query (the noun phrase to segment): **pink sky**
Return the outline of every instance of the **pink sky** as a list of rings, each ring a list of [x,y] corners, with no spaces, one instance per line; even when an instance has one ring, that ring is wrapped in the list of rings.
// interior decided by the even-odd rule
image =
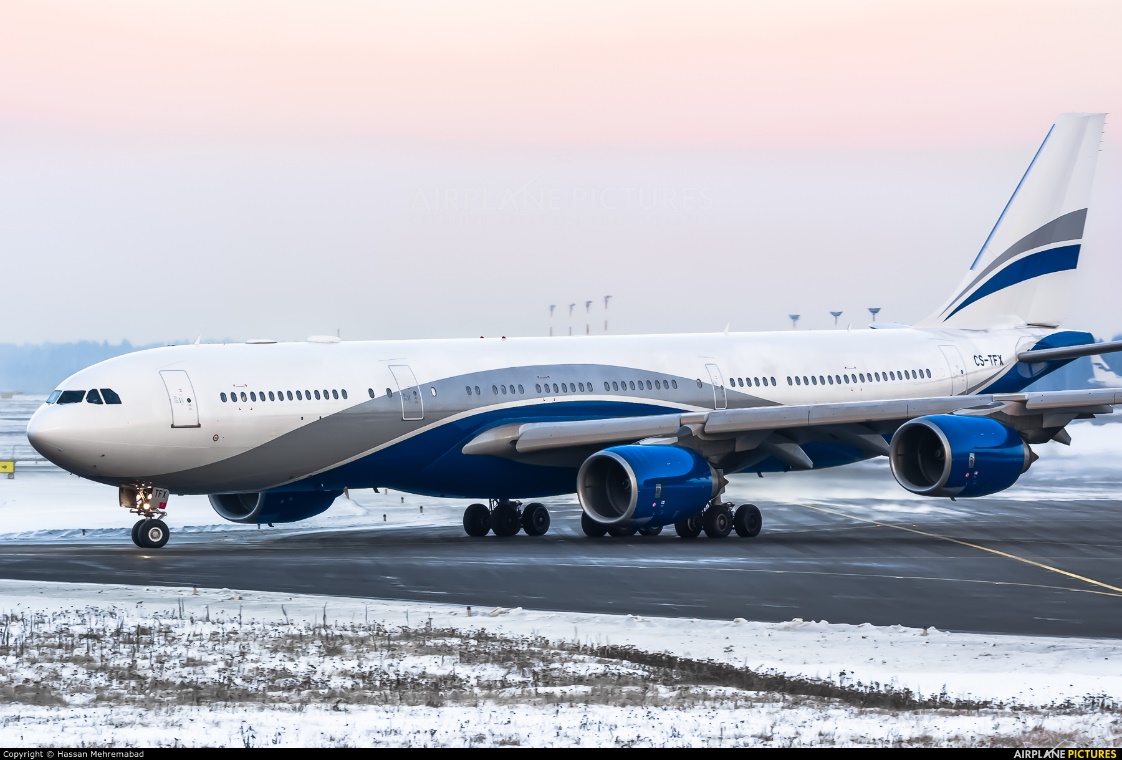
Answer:
[[[0,127],[177,137],[381,137],[473,143],[547,145],[636,144],[939,144],[1000,142],[1017,123],[1032,140],[1056,113],[1067,110],[1113,110],[1122,103],[1122,3],[1109,0],[882,2],[614,2],[288,2],[277,0],[150,2],[143,0],[5,0],[0,12]]]

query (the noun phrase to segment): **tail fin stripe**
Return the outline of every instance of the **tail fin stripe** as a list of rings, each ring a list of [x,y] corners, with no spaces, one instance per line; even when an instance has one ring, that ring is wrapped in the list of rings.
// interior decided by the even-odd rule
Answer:
[[[990,242],[1017,196],[1021,188],[1047,143],[1055,128],[1055,123],[1049,130],[1021,179],[1006,204],[970,267],[972,271],[982,258],[988,247]]]
[[[1032,254],[1014,262],[994,275],[949,314],[947,319],[970,304],[996,292],[1031,279],[1056,272],[1075,269],[1078,263],[1080,245],[1076,244],[1047,250]]]
[[[1043,225],[1019,240],[997,257],[988,265],[965,287],[961,289],[956,299],[960,297],[1015,256],[1030,250],[1050,244],[1072,240],[1078,240],[1082,238],[1087,212],[1086,207],[1061,216]]]

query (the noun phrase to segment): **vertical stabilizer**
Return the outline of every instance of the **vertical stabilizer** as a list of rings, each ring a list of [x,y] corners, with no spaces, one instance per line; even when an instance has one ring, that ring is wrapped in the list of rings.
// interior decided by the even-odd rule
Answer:
[[[1062,114],[1053,125],[961,283],[939,311],[916,324],[921,327],[984,328],[1023,325],[1058,326],[1066,311],[1073,277],[1078,261],[1094,172],[1106,114]]]

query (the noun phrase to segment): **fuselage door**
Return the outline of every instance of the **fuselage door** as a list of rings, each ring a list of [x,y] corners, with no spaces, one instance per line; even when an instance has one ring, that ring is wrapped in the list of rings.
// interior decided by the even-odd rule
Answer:
[[[941,345],[940,349],[944,355],[949,369],[951,381],[951,395],[958,395],[965,392],[968,385],[968,381],[965,364],[959,351],[954,345]]]
[[[389,369],[393,375],[398,388],[401,400],[403,420],[423,420],[423,399],[413,371],[408,365],[390,365]]]
[[[727,406],[726,392],[721,371],[717,365],[710,363],[705,365],[713,387],[714,401],[714,409],[725,409]]]
[[[172,418],[171,423],[171,428],[200,428],[197,401],[193,387],[186,371],[178,370],[161,370],[160,374],[168,394],[171,407]]]

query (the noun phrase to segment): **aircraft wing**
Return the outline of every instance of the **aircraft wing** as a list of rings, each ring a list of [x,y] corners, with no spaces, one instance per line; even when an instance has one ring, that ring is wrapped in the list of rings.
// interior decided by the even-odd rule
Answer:
[[[1122,389],[1088,390],[983,394],[880,401],[866,401],[683,412],[647,416],[503,425],[483,432],[463,446],[463,454],[533,459],[536,454],[571,452],[583,456],[591,449],[638,442],[689,445],[727,469],[761,456],[773,456],[799,470],[814,466],[800,446],[808,441],[833,439],[852,445],[872,455],[888,455],[886,437],[907,420],[934,414],[957,414],[992,417],[1017,430],[1031,444],[1053,439],[1066,444],[1071,440],[1063,428],[1073,420],[1112,412],[1115,405],[1122,404]]]

